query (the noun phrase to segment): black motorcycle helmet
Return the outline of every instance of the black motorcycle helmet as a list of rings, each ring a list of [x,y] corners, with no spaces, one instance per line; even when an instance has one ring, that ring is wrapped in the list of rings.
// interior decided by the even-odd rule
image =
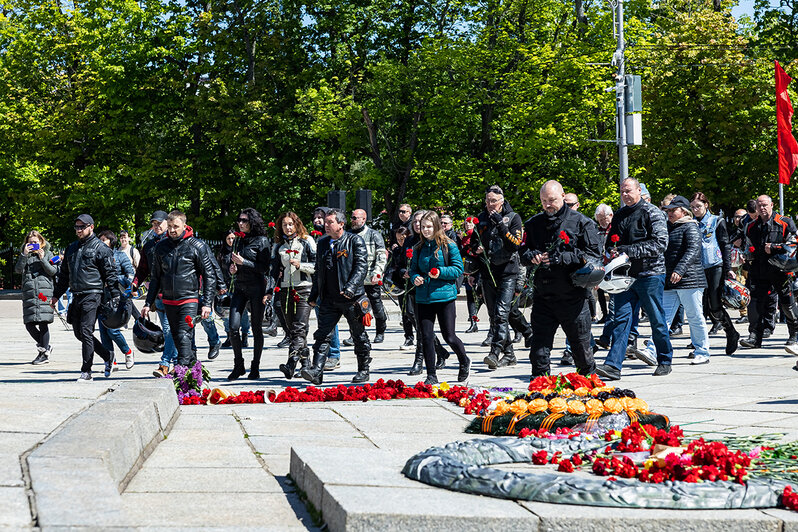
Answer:
[[[164,335],[162,329],[150,321],[141,317],[135,321],[133,328],[133,336],[134,344],[137,350],[144,353],[150,353],[163,351],[164,347]]]
[[[574,286],[590,289],[596,288],[603,280],[605,275],[605,269],[601,266],[594,262],[588,261],[586,264],[571,274],[571,279]]]

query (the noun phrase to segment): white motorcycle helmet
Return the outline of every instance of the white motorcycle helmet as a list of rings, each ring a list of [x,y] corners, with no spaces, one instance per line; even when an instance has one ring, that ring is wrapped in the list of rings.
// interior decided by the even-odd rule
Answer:
[[[630,259],[625,253],[621,253],[604,267],[605,273],[604,279],[599,283],[598,288],[610,294],[615,294],[623,292],[629,289],[635,279],[627,275],[627,273],[631,265]]]

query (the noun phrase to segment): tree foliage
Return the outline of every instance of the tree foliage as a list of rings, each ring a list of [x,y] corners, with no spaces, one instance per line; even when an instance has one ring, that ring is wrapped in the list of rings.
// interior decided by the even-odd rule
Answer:
[[[606,3],[587,0],[331,0],[308,2],[299,0],[14,0],[4,3],[0,21],[0,243],[18,245],[24,232],[35,227],[62,245],[72,239],[71,216],[89,211],[102,227],[142,229],[152,209],[182,208],[200,235],[219,238],[242,207],[255,206],[269,219],[290,208],[306,218],[330,188],[375,190],[374,210],[392,218],[401,202],[443,209],[461,217],[479,211],[485,186],[498,182],[515,208],[525,217],[539,211],[538,188],[547,179],[557,179],[580,197],[588,215],[601,202],[617,205],[618,154],[613,144],[593,141],[614,139],[615,122],[612,57],[615,47],[612,12]],[[776,164],[773,59],[780,59],[789,73],[798,54],[794,1],[784,0],[778,8],[761,1],[753,19],[734,21],[729,0],[632,0],[626,3],[627,71],[643,76],[644,146],[629,148],[631,173],[649,186],[656,200],[672,191],[686,195],[700,189],[728,212],[761,192],[775,193]],[[788,194],[788,213],[798,206]]]

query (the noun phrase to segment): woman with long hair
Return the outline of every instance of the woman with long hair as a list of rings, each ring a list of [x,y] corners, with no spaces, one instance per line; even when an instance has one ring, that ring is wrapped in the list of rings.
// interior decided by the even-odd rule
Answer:
[[[228,377],[229,381],[236,380],[246,373],[243,356],[240,331],[241,315],[245,310],[247,303],[250,303],[254,349],[250,372],[248,379],[259,379],[259,367],[264,341],[263,331],[261,326],[264,315],[264,298],[266,290],[265,276],[270,262],[270,245],[263,220],[259,212],[252,208],[242,209],[236,221],[238,230],[235,234],[229,270],[231,277],[231,301],[229,323],[231,342],[234,352],[234,368]]]
[[[225,285],[229,287],[231,279],[230,266],[232,263],[231,257],[236,237],[236,232],[233,228],[229,229],[221,246],[218,259],[224,279]],[[244,348],[248,346],[248,339],[250,328],[249,314],[246,309],[241,314],[241,341]],[[231,297],[228,292],[226,296],[228,304],[228,312],[223,312],[224,316],[222,318],[224,330],[227,336],[226,340],[222,343],[221,348],[226,349],[232,348],[231,337],[229,325],[229,302]],[[218,311],[216,312],[221,315],[223,313]]]
[[[302,369],[307,366],[309,351],[307,344],[307,337],[309,326],[310,305],[308,299],[312,287],[316,256],[316,244],[314,239],[310,237],[303,223],[294,212],[288,211],[277,219],[274,244],[277,248],[273,254],[271,274],[275,285],[273,291],[284,314],[290,339],[288,361],[278,367],[288,380],[293,378],[299,361]],[[267,293],[267,300],[273,294]]]
[[[690,207],[700,230],[702,239],[701,260],[707,284],[704,294],[704,300],[709,309],[710,315],[714,322],[723,326],[726,336],[726,354],[731,355],[736,351],[740,337],[722,303],[722,295],[726,277],[734,279],[734,274],[731,269],[731,247],[725,222],[722,218],[710,212],[710,202],[702,192],[695,192],[690,201]]]
[[[423,344],[423,352],[427,373],[426,384],[437,384],[434,325],[437,317],[443,338],[456,354],[460,365],[457,381],[462,382],[467,380],[470,368],[470,360],[466,354],[464,345],[455,332],[455,306],[457,294],[456,281],[463,272],[463,265],[458,246],[444,234],[438,215],[430,210],[420,220],[420,239],[415,245],[409,270],[410,280],[416,288],[417,320]]]
[[[50,305],[54,290],[54,278],[57,272],[57,267],[51,262],[53,255],[49,244],[43,236],[37,231],[33,230],[28,233],[22,246],[19,258],[14,271],[23,276],[22,285],[23,321],[28,332],[36,342],[38,354],[31,364],[38,365],[48,363],[52,348],[49,343],[50,336],[48,324],[54,321],[53,309]]]

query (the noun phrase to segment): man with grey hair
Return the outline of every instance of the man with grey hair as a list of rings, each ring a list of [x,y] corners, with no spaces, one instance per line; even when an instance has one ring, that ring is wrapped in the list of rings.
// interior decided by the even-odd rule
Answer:
[[[624,205],[615,213],[605,246],[612,259],[624,252],[630,259],[631,264],[628,274],[635,279],[628,290],[613,295],[615,310],[610,350],[605,363],[597,366],[596,373],[609,380],[620,380],[622,367],[626,354],[626,348],[634,317],[642,306],[649,317],[654,342],[657,352],[657,360],[650,359],[643,350],[631,351],[647,364],[657,366],[653,376],[662,376],[670,373],[673,352],[664,315],[663,300],[665,281],[665,270],[664,253],[668,243],[668,233],[665,217],[660,209],[643,199],[640,182],[633,178],[626,178],[621,185],[621,198]]]
[[[597,225],[598,232],[601,244],[601,251],[604,252],[604,244],[612,222],[613,214],[612,207],[602,202],[596,209],[594,215]],[[605,292],[600,287],[597,291],[597,297],[602,316],[597,323],[604,324],[611,320],[614,313],[614,306],[612,302],[612,298]],[[607,345],[610,330],[605,327],[602,336],[606,333]],[[609,298],[609,304],[606,302]]]
[[[383,277],[387,261],[387,254],[384,240],[381,234],[367,225],[367,212],[362,209],[357,209],[352,212],[350,229],[352,233],[360,235],[363,239],[366,245],[368,253],[368,270],[364,280],[366,294],[372,306],[376,323],[376,333],[372,343],[382,343],[384,339],[384,334],[387,327],[387,315],[382,302],[382,289]],[[350,338],[342,342],[348,346],[354,345],[354,341]]]
[[[787,321],[789,335],[784,349],[791,354],[798,354],[798,311],[788,274],[770,263],[769,259],[775,255],[782,255],[790,251],[785,247],[795,243],[797,230],[794,222],[789,218],[773,212],[773,202],[769,195],[761,195],[756,199],[757,219],[748,225],[745,230],[747,257],[750,261],[749,280],[751,287],[751,302],[749,306],[749,316],[752,332],[749,338],[742,341],[741,346],[749,348],[760,348],[768,318],[767,306],[769,294],[777,293],[779,305]]]

